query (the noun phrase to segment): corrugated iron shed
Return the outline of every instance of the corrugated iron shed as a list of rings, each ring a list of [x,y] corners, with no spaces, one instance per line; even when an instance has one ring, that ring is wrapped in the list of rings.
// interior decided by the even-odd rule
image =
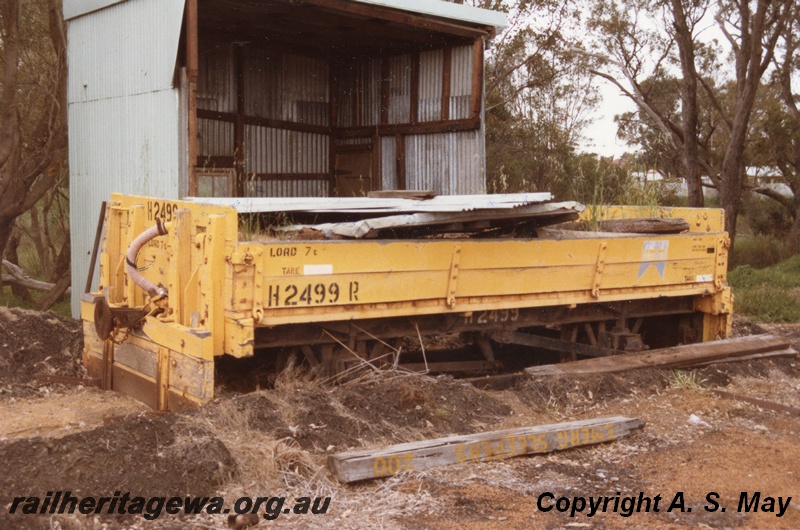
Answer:
[[[114,191],[172,199],[200,192],[248,197],[357,195],[379,189],[430,189],[442,194],[483,193],[483,42],[506,24],[504,14],[438,0],[278,0],[263,2],[241,0],[64,0],[64,15],[68,22],[68,90],[72,213],[73,285],[84,285],[99,204]],[[73,312],[77,314],[80,292],[73,289]]]

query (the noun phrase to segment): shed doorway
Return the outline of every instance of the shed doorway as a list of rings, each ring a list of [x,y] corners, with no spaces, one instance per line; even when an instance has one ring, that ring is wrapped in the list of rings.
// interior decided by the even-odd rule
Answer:
[[[337,146],[335,158],[335,173],[336,177],[335,194],[340,197],[364,197],[371,191],[378,189],[374,181],[375,176],[373,170],[373,152],[372,145]]]

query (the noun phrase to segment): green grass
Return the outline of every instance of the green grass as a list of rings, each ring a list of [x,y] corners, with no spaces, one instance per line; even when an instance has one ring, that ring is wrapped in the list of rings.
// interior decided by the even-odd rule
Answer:
[[[670,383],[673,388],[693,391],[694,392],[705,392],[704,384],[708,381],[699,377],[695,371],[688,371],[676,370],[673,371],[670,379]]]
[[[30,291],[34,301],[33,303],[28,303],[18,298],[13,295],[9,286],[4,286],[0,294],[0,306],[9,307],[18,307],[26,309],[34,309],[34,303],[45,293],[41,293],[34,291]],[[71,309],[69,297],[65,297],[63,301],[56,303],[50,310],[63,316],[71,317]]]
[[[771,267],[759,268],[748,265],[742,265],[731,271],[728,275],[728,279],[732,287],[735,298],[734,309],[736,313],[745,314],[763,322],[800,322],[800,255],[796,255]]]
[[[759,269],[772,266],[788,259],[791,255],[786,243],[782,240],[772,236],[754,236],[738,233],[733,250],[730,256],[730,268],[732,269],[744,265],[748,265],[754,268]]]

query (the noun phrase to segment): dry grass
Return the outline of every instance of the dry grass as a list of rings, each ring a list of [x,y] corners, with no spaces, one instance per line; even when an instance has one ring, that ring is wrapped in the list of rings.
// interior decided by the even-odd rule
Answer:
[[[253,420],[250,410],[239,408],[233,399],[219,403],[212,415],[183,417],[179,420],[186,423],[180,432],[192,433],[192,423],[198,421],[226,446],[236,462],[238,472],[222,489],[230,496],[254,495],[258,492],[301,492],[305,495],[331,495],[333,483],[321,459],[300,448],[292,438],[275,439],[261,431],[252,428]],[[195,441],[177,440],[175,446],[183,444],[189,448]]]

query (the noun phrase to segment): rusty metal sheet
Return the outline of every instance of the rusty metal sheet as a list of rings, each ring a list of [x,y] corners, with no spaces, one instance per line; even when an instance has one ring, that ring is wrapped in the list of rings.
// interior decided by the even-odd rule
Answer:
[[[190,198],[186,199],[199,204],[234,207],[239,213],[256,213],[301,211],[314,212],[353,212],[376,213],[453,212],[489,209],[509,209],[527,205],[545,203],[553,198],[549,192],[531,193],[484,195],[458,195],[438,196],[431,199],[421,200],[359,197],[319,198]]]
[[[563,214],[573,213],[576,218],[578,214],[584,207],[578,203],[573,201],[561,203],[531,204],[511,209],[499,209],[491,208],[465,212],[424,212],[396,215],[366,219],[358,221],[309,225],[291,225],[278,229],[282,232],[295,232],[305,228],[310,228],[324,233],[353,238],[360,238],[367,237],[380,231],[380,230],[442,225],[503,219],[532,219]]]

